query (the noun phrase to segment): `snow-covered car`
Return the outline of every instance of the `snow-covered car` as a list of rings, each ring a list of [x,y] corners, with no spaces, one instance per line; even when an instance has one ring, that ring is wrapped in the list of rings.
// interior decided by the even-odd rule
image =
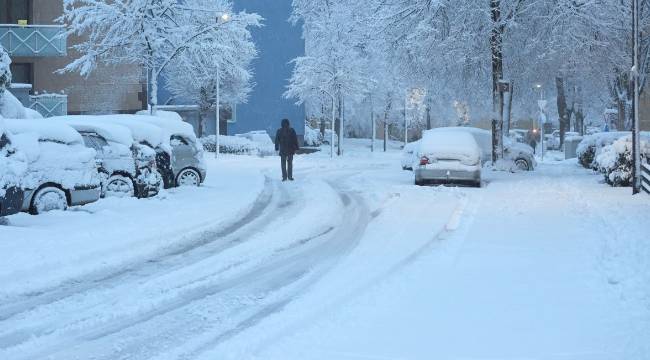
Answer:
[[[199,186],[204,182],[206,175],[206,168],[203,147],[198,140],[191,125],[183,121],[178,114],[171,112],[162,112],[163,116],[139,115],[132,116],[134,120],[145,123],[157,126],[162,130],[171,147],[171,169],[174,177],[165,182],[165,186]]]
[[[519,170],[529,171],[533,170],[537,165],[534,154],[534,150],[528,145],[514,141],[508,137],[504,137],[504,159],[511,162],[513,167]],[[466,132],[472,135],[479,146],[481,150],[482,164],[491,161],[492,157],[492,134],[490,131],[473,127],[445,127],[432,130],[432,131],[451,132],[455,131]]]
[[[251,132],[240,134],[234,136],[244,138],[256,144],[259,151],[258,155],[262,156],[266,156],[275,154],[275,146],[273,141],[269,135],[266,131],[251,131]]]
[[[415,185],[423,185],[429,183],[441,183],[446,184],[455,183],[471,185],[481,187],[481,150],[475,139],[470,133],[462,131],[443,131],[429,130],[424,132],[418,151],[419,163],[414,169]]]
[[[555,130],[550,136],[545,136],[546,140],[545,145],[547,150],[561,150],[560,147],[560,132],[559,130]],[[576,132],[566,132],[565,135],[565,139],[569,137],[573,137],[580,136],[580,134]]]
[[[12,140],[17,149],[24,153],[28,163],[26,172],[21,180],[21,186],[24,191],[22,210],[37,214],[52,210],[64,210],[71,206],[83,205],[97,201],[100,197],[101,190],[100,181],[95,162],[95,151],[86,147],[80,134],[72,128],[63,124],[49,122],[45,120],[27,120],[5,119],[6,127],[12,135]]]
[[[166,189],[174,186],[174,181],[175,175],[172,169],[172,149],[168,138],[160,127],[141,121],[135,121],[140,116],[132,115],[99,115],[95,116],[83,116],[90,121],[124,126],[130,130],[135,143],[143,145],[154,149],[155,153],[156,170],[162,180],[164,188]]]
[[[6,131],[2,118],[0,118],[0,217],[14,214],[21,211],[24,196],[24,192],[20,185],[21,180],[27,168],[27,163],[25,157],[21,152],[17,152],[11,141],[11,134]]]
[[[81,134],[86,146],[96,151],[96,159],[102,185],[102,197],[109,196],[134,196],[140,198],[144,198],[157,195],[162,181],[161,177],[156,170],[156,154],[154,149],[147,145],[136,142],[130,130],[126,127],[121,125],[92,121],[92,117],[78,116],[66,116],[47,119],[50,121],[60,121],[72,127]]]
[[[403,170],[407,170],[412,171],[414,166],[418,161],[417,153],[420,141],[415,141],[405,145],[402,151],[401,164]]]

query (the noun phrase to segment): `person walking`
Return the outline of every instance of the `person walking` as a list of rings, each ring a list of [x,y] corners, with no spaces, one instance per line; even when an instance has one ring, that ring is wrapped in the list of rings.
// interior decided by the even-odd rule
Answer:
[[[281,123],[281,128],[277,130],[275,141],[275,150],[278,151],[281,158],[282,180],[283,181],[289,180],[294,182],[293,173],[293,157],[299,148],[296,131],[291,127],[288,119],[283,119]]]

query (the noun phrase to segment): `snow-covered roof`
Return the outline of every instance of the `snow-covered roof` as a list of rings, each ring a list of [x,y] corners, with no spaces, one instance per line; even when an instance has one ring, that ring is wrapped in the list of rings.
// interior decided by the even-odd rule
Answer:
[[[44,119],[5,119],[5,127],[13,134],[22,134],[33,133],[40,141],[53,141],[68,144],[81,144],[82,140],[81,136],[74,128],[62,123],[54,123]]]
[[[108,141],[119,143],[129,147],[133,144],[134,140],[133,134],[129,128],[123,125],[113,124],[106,122],[93,121],[94,117],[92,116],[78,116],[73,115],[69,116],[64,116],[48,118],[48,121],[53,122],[60,122],[68,125],[80,132],[93,132],[103,137]]]
[[[461,131],[439,131],[435,130],[431,130],[425,131],[419,147],[419,154],[424,155],[432,159],[457,159],[469,163],[475,163],[479,161],[481,156],[481,151],[473,136],[469,132]]]

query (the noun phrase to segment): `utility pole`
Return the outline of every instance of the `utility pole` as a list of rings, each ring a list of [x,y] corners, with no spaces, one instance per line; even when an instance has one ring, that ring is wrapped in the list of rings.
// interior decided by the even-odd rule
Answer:
[[[216,118],[215,137],[215,147],[216,145],[215,158],[219,159],[220,153],[220,122],[220,66],[217,62],[216,86],[216,106],[215,104],[216,113],[215,120]]]
[[[641,168],[640,145],[639,105],[639,48],[639,5],[638,0],[632,0],[633,26],[633,56],[634,56],[631,74],[634,94],[633,99],[633,126],[632,133],[633,147],[632,151],[633,159],[633,194],[638,194],[641,189]]]
[[[408,90],[405,90],[405,94],[404,111],[404,146],[406,146],[408,142],[408,124],[407,119],[408,99]]]
[[[376,125],[374,117],[374,111],[372,99],[372,95],[371,93],[369,97],[370,105],[370,109],[371,129],[372,132],[371,137],[371,152],[374,152],[375,148],[376,127]]]

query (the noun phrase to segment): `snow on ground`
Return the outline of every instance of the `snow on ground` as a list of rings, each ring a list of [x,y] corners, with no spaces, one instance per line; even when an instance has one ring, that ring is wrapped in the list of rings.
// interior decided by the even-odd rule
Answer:
[[[55,287],[63,281],[107,268],[118,268],[135,261],[139,261],[166,249],[184,245],[185,240],[198,232],[232,222],[250,207],[263,190],[265,178],[255,169],[235,167],[227,163],[218,166],[212,159],[205,185],[200,188],[179,188],[163,191],[159,196],[148,199],[124,198],[107,198],[86,206],[73,208],[65,212],[54,212],[38,216],[32,216],[24,213],[8,217],[9,226],[0,226],[0,253],[4,254],[0,266],[0,298],[44,287]]]
[[[369,153],[367,140],[346,140],[343,158],[330,159],[328,151],[296,157],[295,182],[279,183],[279,159],[229,156],[211,164],[204,189],[178,189],[149,200],[110,199],[69,212],[36,217],[19,215],[8,218],[12,227],[1,227],[0,254],[10,254],[8,263],[0,262],[0,280],[6,301],[0,304],[0,359],[32,359],[346,359],[650,359],[650,315],[650,222],[650,197],[628,195],[630,190],[603,185],[600,176],[551,154],[535,173],[486,172],[484,188],[414,187],[412,172],[401,171],[399,148],[392,142],[388,153]]]

